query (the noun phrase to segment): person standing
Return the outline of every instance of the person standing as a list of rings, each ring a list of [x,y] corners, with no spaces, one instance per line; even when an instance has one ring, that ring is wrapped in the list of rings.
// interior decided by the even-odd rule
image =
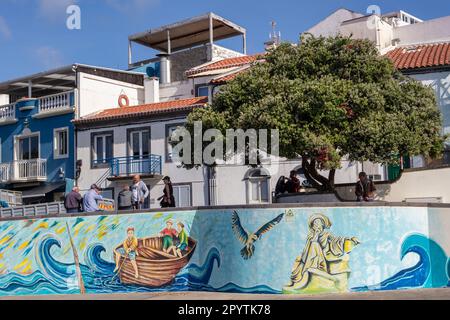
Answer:
[[[133,178],[133,183],[130,189],[131,189],[132,195],[132,203],[133,209],[137,210],[142,209],[146,198],[149,196],[149,192],[148,188],[144,182],[141,179],[140,175],[135,175]]]
[[[176,207],[175,200],[173,193],[173,188],[172,183],[170,177],[166,176],[163,179],[164,185],[163,196],[158,199],[162,201],[160,203],[162,208],[171,207]]]
[[[76,187],[73,187],[72,191],[67,194],[65,198],[64,205],[66,209],[67,213],[78,213],[81,211],[81,207],[83,200],[82,196],[79,192],[79,188],[75,186]]]
[[[375,186],[373,182],[370,178],[368,178],[366,173],[364,172],[360,172],[359,175],[359,179],[355,187],[355,193],[358,202],[365,201],[373,201],[374,199],[375,194],[374,193],[376,190]]]
[[[133,209],[132,196],[133,195],[131,191],[130,192],[130,188],[128,185],[124,185],[123,190],[119,192],[118,197],[118,210],[131,210]]]
[[[100,188],[95,184],[93,184],[88,192],[84,195],[83,200],[83,207],[85,212],[92,212],[101,211],[98,206],[98,205],[97,201],[103,199],[103,198],[100,194]]]

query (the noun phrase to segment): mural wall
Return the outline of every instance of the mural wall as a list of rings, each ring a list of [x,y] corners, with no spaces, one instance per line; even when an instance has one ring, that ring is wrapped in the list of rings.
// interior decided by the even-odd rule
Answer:
[[[449,286],[450,263],[448,257],[450,253],[450,208],[402,207],[359,207],[337,208],[317,208],[208,210],[58,218],[0,222],[0,295],[72,294],[202,290],[228,292],[298,294],[439,287]]]

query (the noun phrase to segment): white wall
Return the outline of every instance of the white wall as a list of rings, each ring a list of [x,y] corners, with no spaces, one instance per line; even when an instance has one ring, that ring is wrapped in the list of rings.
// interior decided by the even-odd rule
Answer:
[[[450,71],[440,72],[418,74],[410,76],[420,81],[424,84],[431,86],[436,93],[436,96],[438,100],[438,104],[443,116],[443,128],[444,134],[450,133]]]
[[[339,9],[306,31],[306,33],[310,33],[316,36],[331,36],[336,35],[339,31],[339,27],[343,21],[352,19],[363,16],[361,14],[344,9]]]
[[[430,20],[415,24],[403,26],[398,27],[394,29],[394,38],[400,38],[400,45],[436,42],[450,41],[450,16],[446,16],[441,18]]]
[[[79,111],[78,116],[82,117],[89,114],[106,109],[114,108],[118,107],[118,99],[121,94],[125,94],[128,96],[130,105],[137,105],[144,102],[144,91],[143,86],[135,85],[119,81],[97,76],[84,73],[78,73],[79,101]]]
[[[87,190],[92,184],[97,182],[108,169],[106,168],[90,169],[91,157],[91,133],[114,130],[114,157],[124,157],[128,156],[127,138],[127,130],[132,128],[151,127],[151,153],[162,156],[162,176],[167,175],[171,177],[174,184],[185,184],[190,183],[192,186],[192,205],[196,206],[205,205],[207,201],[206,194],[204,191],[205,172],[202,168],[189,170],[177,167],[175,163],[165,162],[166,146],[166,124],[183,122],[184,118],[167,121],[150,121],[146,123],[109,128],[101,128],[78,132],[78,159],[83,159],[83,166],[78,183],[81,190]],[[150,195],[151,207],[155,208],[159,207],[159,203],[156,199],[163,194],[163,185],[162,181],[148,180],[143,180],[151,186]],[[107,181],[99,187],[106,188],[115,188],[115,198],[122,188],[124,183],[130,183],[131,177],[128,181],[123,181],[113,182]]]
[[[382,200],[401,202],[408,198],[423,198],[442,197],[442,202],[450,202],[450,190],[449,186],[450,176],[450,168],[442,168],[442,169],[407,171],[403,173],[399,181],[390,185],[390,189]]]
[[[9,104],[9,95],[5,94],[0,94],[0,106]]]

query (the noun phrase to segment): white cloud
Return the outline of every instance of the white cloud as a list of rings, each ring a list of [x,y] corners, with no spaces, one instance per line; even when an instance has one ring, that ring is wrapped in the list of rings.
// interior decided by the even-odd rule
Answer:
[[[5,19],[1,16],[0,17],[0,37],[7,39],[11,38],[12,34],[10,29]]]
[[[151,7],[159,4],[159,0],[105,0],[106,4],[107,4],[119,12],[130,13],[134,12],[135,13],[142,13],[142,11]]]
[[[35,56],[40,64],[41,65],[45,68],[50,69],[62,66],[64,63],[64,61],[62,53],[58,50],[52,47],[48,46],[43,46],[38,48],[37,48],[35,52]]]

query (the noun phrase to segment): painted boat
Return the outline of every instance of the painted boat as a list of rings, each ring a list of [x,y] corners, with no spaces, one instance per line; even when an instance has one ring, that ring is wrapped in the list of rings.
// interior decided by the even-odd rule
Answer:
[[[135,271],[128,257],[124,263],[123,259],[125,258],[122,254],[119,263],[122,267],[119,271],[119,276],[122,283],[138,285],[149,287],[158,287],[170,284],[182,268],[185,267],[191,258],[196,248],[196,242],[193,238],[188,238],[188,249],[184,252],[182,257],[176,257],[171,254],[168,254],[162,251],[162,237],[150,237],[146,238],[138,239],[138,255],[136,261],[139,273],[139,277],[135,279]],[[114,258],[121,254],[117,250],[123,246],[122,244],[114,248]]]

